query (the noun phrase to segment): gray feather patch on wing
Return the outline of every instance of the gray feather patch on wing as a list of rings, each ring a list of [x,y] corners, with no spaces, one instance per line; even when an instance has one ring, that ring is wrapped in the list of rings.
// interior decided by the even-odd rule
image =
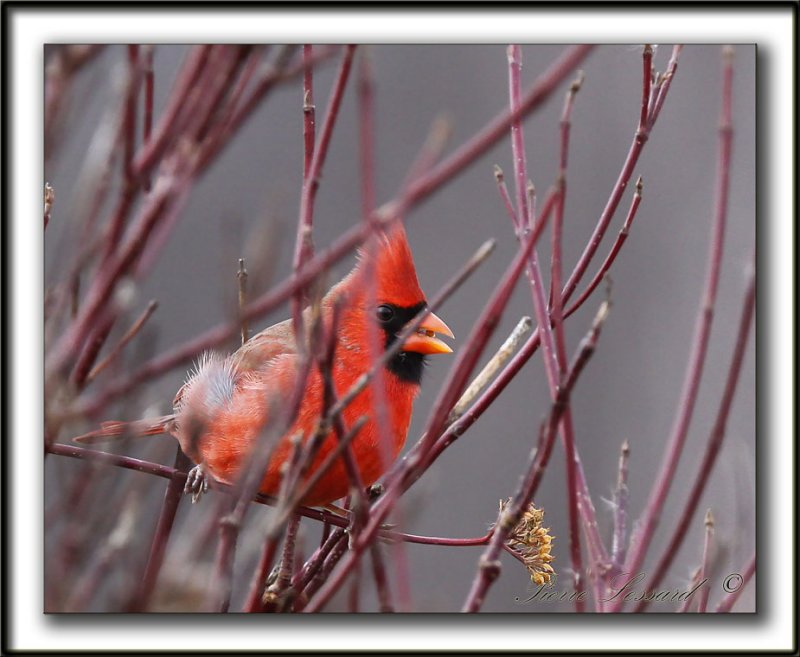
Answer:
[[[201,392],[203,404],[208,412],[212,414],[221,407],[225,406],[233,397],[235,390],[235,376],[230,358],[223,358],[207,351],[201,358],[197,365],[195,372],[188,384],[192,388],[191,392]]]

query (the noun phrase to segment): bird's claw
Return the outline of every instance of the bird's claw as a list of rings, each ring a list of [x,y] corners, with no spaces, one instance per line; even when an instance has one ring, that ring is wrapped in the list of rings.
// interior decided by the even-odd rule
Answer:
[[[192,498],[192,504],[196,503],[201,499],[202,495],[208,491],[208,476],[202,465],[198,465],[189,470],[184,488],[184,494],[191,494]]]
[[[376,483],[368,487],[366,492],[368,498],[370,502],[374,502],[378,498],[385,492],[385,486],[381,483]]]

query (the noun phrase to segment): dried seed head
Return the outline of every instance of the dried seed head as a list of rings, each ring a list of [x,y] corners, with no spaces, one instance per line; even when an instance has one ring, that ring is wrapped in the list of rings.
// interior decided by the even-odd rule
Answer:
[[[551,584],[555,576],[555,572],[550,563],[555,559],[551,552],[551,547],[553,538],[549,533],[549,528],[543,527],[544,511],[531,504],[523,513],[520,520],[510,533],[506,543],[508,547],[520,556],[527,569],[534,584],[540,586]],[[501,516],[511,499],[505,501],[501,500],[500,505]]]

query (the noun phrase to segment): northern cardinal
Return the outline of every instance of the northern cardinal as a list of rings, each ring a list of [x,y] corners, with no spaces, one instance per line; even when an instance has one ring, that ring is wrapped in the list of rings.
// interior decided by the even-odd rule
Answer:
[[[289,400],[296,384],[300,361],[291,320],[286,320],[260,332],[227,357],[206,354],[175,397],[172,414],[134,423],[105,422],[100,430],[75,438],[76,442],[97,442],[123,435],[155,435],[167,432],[177,438],[184,453],[217,481],[234,484],[244,460],[248,458],[269,418],[269,409],[276,399]],[[363,251],[354,269],[322,298],[320,312],[323,325],[331,323],[335,304],[339,305],[335,348],[331,370],[337,395],[344,395],[361,375],[369,371],[379,354],[370,353],[370,323],[374,323],[383,349],[393,343],[405,325],[426,307],[426,299],[419,285],[411,252],[402,224],[398,223],[380,235],[372,252],[374,283],[366,280],[368,256]],[[405,340],[401,350],[386,364],[382,379],[387,425],[382,432],[377,425],[372,386],[367,386],[342,412],[344,423],[349,428],[364,415],[367,419],[351,446],[364,485],[371,485],[385,472],[405,444],[414,401],[419,392],[426,355],[453,352],[436,334],[454,337],[446,323],[430,312],[415,333]],[[278,442],[261,483],[260,492],[276,496],[281,482],[281,465],[291,456],[291,437],[300,434],[307,441],[316,428],[323,406],[323,380],[318,368],[311,367],[295,421]],[[340,457],[300,502],[310,506],[324,506],[348,494],[350,480]],[[327,435],[308,473],[309,477],[338,442],[333,432]],[[304,312],[305,334],[310,334],[310,308]],[[390,455],[380,443],[382,435],[389,438]]]

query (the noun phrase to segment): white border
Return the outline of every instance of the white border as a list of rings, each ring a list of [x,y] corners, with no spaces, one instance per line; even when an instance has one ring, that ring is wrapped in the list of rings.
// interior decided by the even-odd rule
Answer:
[[[31,650],[152,649],[212,650],[259,649],[505,649],[711,649],[750,650],[789,649],[791,639],[792,525],[792,455],[786,453],[792,434],[792,264],[793,227],[792,20],[790,8],[758,10],[602,10],[424,11],[338,11],[199,10],[189,7],[181,12],[136,10],[15,11],[9,18],[12,69],[7,98],[14,122],[9,133],[14,155],[8,166],[14,194],[6,221],[13,221],[13,307],[8,315],[13,323],[12,433],[13,460],[5,465],[13,480],[9,503],[14,516],[9,535],[13,545],[11,619],[11,648]],[[167,623],[136,622],[125,629],[99,618],[88,628],[86,623],[52,622],[41,613],[41,514],[36,506],[41,470],[41,372],[30,364],[41,362],[41,240],[42,186],[41,171],[42,43],[47,42],[341,42],[344,36],[351,42],[633,42],[755,42],[770,54],[760,62],[759,73],[767,78],[760,104],[764,154],[771,159],[772,178],[763,180],[759,193],[770,197],[774,216],[758,218],[776,225],[759,268],[763,276],[769,270],[774,285],[772,315],[762,323],[759,339],[770,343],[780,358],[760,365],[772,375],[771,396],[758,411],[771,417],[775,435],[758,437],[773,446],[760,472],[769,472],[771,522],[762,522],[760,563],[771,567],[759,576],[760,601],[771,611],[767,622],[683,623],[677,632],[663,616],[646,624],[628,618],[623,631],[616,619],[574,619],[574,623],[551,622],[540,616],[527,617],[530,622],[491,626],[475,620],[455,623],[444,616],[425,623],[374,623],[366,617],[357,630],[349,623],[325,623],[324,628],[304,630],[296,623],[190,623],[178,617]]]

